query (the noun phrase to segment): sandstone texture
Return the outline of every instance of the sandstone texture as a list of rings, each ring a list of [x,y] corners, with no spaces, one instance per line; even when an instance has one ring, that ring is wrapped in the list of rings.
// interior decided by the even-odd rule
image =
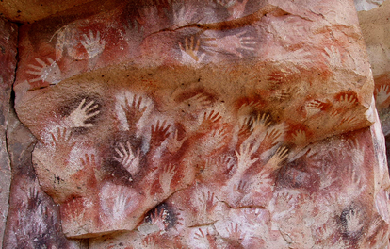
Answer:
[[[73,7],[93,1],[91,0],[69,0],[65,1],[57,0],[49,0],[51,1],[43,0],[2,0],[0,3],[0,14],[10,20],[14,22],[31,23],[49,16]]]
[[[376,105],[382,122],[383,132],[385,136],[390,135],[390,124],[389,111],[390,101],[389,97],[390,73],[390,2],[386,0],[380,8],[379,8],[368,11],[363,11],[359,12],[359,19],[366,44],[373,75],[375,82],[375,91]]]
[[[64,248],[81,249],[84,242],[67,240],[61,230],[58,207],[49,196],[42,191],[35,172],[32,166],[31,153],[37,140],[24,125],[21,124],[13,110],[13,97],[11,93],[13,83],[15,79],[15,73],[17,62],[17,45],[18,27],[0,18],[0,66],[2,70],[0,72],[0,245],[4,248],[10,249],[19,248]]]
[[[70,241],[66,239],[62,231],[58,207],[48,195],[43,192],[40,185],[32,164],[31,153],[36,143],[36,139],[30,132],[17,118],[15,113],[11,110],[8,120],[8,128],[7,132],[8,138],[8,150],[12,171],[12,179],[10,191],[8,216],[6,229],[2,248],[7,249],[24,248],[28,249],[45,248],[84,249],[83,245],[84,241]]]
[[[355,6],[357,11],[361,11],[365,10],[365,11],[380,7],[384,0],[354,0]]]
[[[17,54],[18,26],[3,19],[0,19],[0,140],[0,246],[7,249],[21,248],[62,248],[83,249],[84,241],[70,241],[62,234],[58,211],[58,207],[49,196],[42,191],[32,165],[31,154],[37,139],[18,120],[13,109],[12,83],[14,82],[17,63]]]
[[[367,49],[375,83],[375,89],[374,94],[376,101],[376,106],[379,113],[382,125],[382,129],[386,139],[387,155],[390,155],[390,92],[389,88],[390,84],[390,2],[386,0],[380,8],[367,11],[363,11],[359,12],[359,21],[361,25],[363,34],[367,45]]]
[[[118,235],[108,235],[98,239],[90,240],[90,248],[274,248],[388,248],[388,217],[387,192],[373,188],[373,182],[383,184],[383,178],[387,178],[386,165],[383,157],[379,158],[373,155],[383,153],[384,147],[375,148],[374,144],[366,141],[374,140],[379,143],[375,136],[381,136],[380,125],[369,129],[365,129],[313,144],[304,155],[293,161],[285,163],[278,172],[263,170],[259,173],[246,174],[236,186],[232,184],[237,172],[230,178],[221,172],[226,171],[226,165],[215,160],[211,163],[214,167],[202,173],[203,181],[198,179],[192,187],[176,192],[169,198],[148,212],[136,230]],[[379,164],[382,172],[373,172],[372,167]],[[266,164],[266,169],[271,164],[272,158]]]
[[[9,131],[13,180],[6,237],[7,248],[18,248],[25,244],[29,248],[83,248],[257,248],[387,248],[389,244],[389,181],[382,130],[373,98],[374,84],[353,0],[306,1],[302,0],[155,0],[151,1],[106,1],[107,9],[88,3],[21,27],[19,31],[19,58],[14,87],[16,112],[23,125],[16,120]]]
[[[373,124],[370,107],[373,84],[369,66],[364,52],[365,46],[360,34],[355,10],[351,2],[314,2],[308,10],[303,2],[275,1],[252,1],[240,2],[231,1],[189,2],[176,1],[142,6],[129,4],[114,10],[64,24],[70,14],[77,16],[72,10],[58,17],[58,21],[51,25],[44,21],[22,26],[20,37],[20,60],[15,86],[17,111],[21,120],[40,138],[47,115],[53,117],[52,109],[59,108],[54,104],[45,105],[35,99],[37,95],[54,98],[53,90],[68,96],[80,95],[89,84],[104,85],[103,91],[113,95],[125,88],[152,92],[156,95],[164,95],[163,109],[187,99],[181,95],[197,96],[197,100],[212,104],[218,100],[228,109],[238,109],[243,105],[249,106],[242,114],[248,114],[255,106],[272,122],[284,122],[288,126],[303,125],[307,143]],[[333,12],[322,18],[324,7],[339,9],[339,17]],[[91,86],[98,95],[101,90],[96,86]],[[32,115],[30,110],[33,105],[34,112],[42,114]],[[187,108],[191,112],[200,105]],[[69,83],[57,84],[67,79]],[[75,88],[70,84],[77,84],[80,89]],[[65,93],[66,89],[74,94]]]
[[[10,23],[4,19],[0,19],[0,69],[1,67],[0,76],[0,245],[2,245],[5,226],[6,225],[8,210],[8,201],[11,176],[10,162],[8,158],[7,141],[7,137],[6,135],[8,123],[8,116],[12,84],[15,78],[16,63],[17,45],[17,26]]]

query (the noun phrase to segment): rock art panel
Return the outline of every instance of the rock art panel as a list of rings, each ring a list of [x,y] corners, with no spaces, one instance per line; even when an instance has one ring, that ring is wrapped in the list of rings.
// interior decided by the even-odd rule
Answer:
[[[0,68],[2,69],[0,73],[0,245],[2,245],[5,226],[6,224],[8,212],[8,200],[11,177],[10,163],[8,158],[7,141],[7,137],[6,135],[8,123],[8,116],[12,86],[15,76],[16,63],[17,45],[17,26],[9,23],[5,20],[0,18]]]
[[[351,2],[339,3],[328,2],[343,11],[343,19],[335,14],[328,14],[324,20],[319,14],[325,5],[313,2],[312,11],[306,11],[305,2],[252,1],[210,1],[205,3],[196,1],[175,1],[138,4],[129,3],[108,12],[74,20],[78,15],[65,13],[52,20],[59,20],[48,28],[46,21],[24,26],[21,31],[21,43],[20,50],[21,58],[15,90],[17,94],[16,105],[21,105],[40,92],[39,89],[50,88],[67,78],[113,65],[122,64],[143,68],[174,67],[181,65],[189,69],[188,78],[193,74],[190,69],[206,68],[201,76],[210,70],[215,74],[220,75],[218,84],[227,84],[231,82],[243,89],[242,93],[250,91],[253,99],[261,95],[261,105],[271,106],[280,113],[275,114],[282,119],[288,114],[291,123],[305,125],[311,130],[321,130],[324,136],[312,137],[314,141],[328,136],[372,124],[372,118],[365,115],[371,100],[372,83],[368,64],[361,52],[365,45],[360,38],[357,19]]]
[[[353,2],[328,0],[307,5],[306,1],[195,1],[153,1],[146,3],[124,3],[111,11],[87,16],[82,12],[66,12],[45,21],[22,27],[20,38],[20,59],[15,86],[15,106],[19,117],[38,140],[32,153],[33,165],[41,187],[59,205],[63,232],[69,238],[91,238],[90,248],[201,248],[260,248],[270,246],[274,248],[322,248],[328,245],[354,248],[367,245],[380,248],[388,242],[387,169],[383,167],[383,142],[378,134],[378,125],[367,129],[377,118],[372,96],[373,83]]]
[[[390,63],[390,47],[389,43],[390,39],[390,23],[389,18],[390,4],[386,0],[380,8],[367,11],[363,11],[359,12],[359,21],[361,24],[362,30],[367,46],[367,50],[372,68],[375,84],[374,96],[376,100],[376,104],[381,120],[383,132],[386,137],[386,143],[389,144],[390,124],[389,113],[390,107],[389,97],[390,73],[389,69]],[[389,148],[390,145],[386,146]]]
[[[79,241],[71,241],[66,239],[62,231],[58,205],[53,202],[52,198],[43,192],[40,185],[31,160],[31,154],[37,139],[31,134],[27,128],[20,123],[16,116],[15,112],[11,109],[9,117],[9,123],[7,132],[8,138],[8,149],[12,172],[12,178],[11,187],[9,193],[9,209],[7,223],[5,227],[5,232],[4,241],[1,247],[5,249],[24,248],[28,249],[43,248],[83,249],[86,243]]]
[[[225,179],[214,173],[206,170],[201,173],[201,177],[208,180],[197,180],[193,186],[175,193],[161,204],[148,212],[136,230],[116,236],[104,236],[103,238],[91,240],[90,248],[386,248],[388,244],[388,194],[382,189],[375,189],[374,185],[366,183],[378,181],[382,184],[388,185],[388,180],[383,181],[380,172],[372,172],[373,164],[381,164],[381,170],[386,171],[386,163],[381,163],[372,141],[380,126],[371,129],[367,128],[313,144],[307,147],[302,155],[294,159],[286,159],[279,169],[273,169],[263,166],[257,174],[243,176],[233,184],[232,180],[236,177],[240,167],[234,164],[230,179]],[[222,162],[214,165],[224,171],[228,170],[230,166],[229,161]]]
[[[389,86],[390,82],[389,78],[390,70],[389,72],[390,60],[390,47],[389,43],[390,37],[390,21],[388,20],[389,16],[390,5],[388,1],[385,1],[381,7],[370,11],[363,11],[359,12],[359,20],[361,24],[363,34],[367,45],[367,49],[375,82],[375,88],[374,95],[376,99],[376,106],[379,112],[385,137],[390,131],[390,126],[387,113],[388,113],[390,103],[389,100]]]

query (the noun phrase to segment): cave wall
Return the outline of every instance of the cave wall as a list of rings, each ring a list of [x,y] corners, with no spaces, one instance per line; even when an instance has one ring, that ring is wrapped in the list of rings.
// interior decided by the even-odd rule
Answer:
[[[15,77],[16,64],[17,46],[17,35],[18,29],[16,25],[10,23],[4,19],[0,19],[0,64],[1,68],[0,77],[0,244],[2,244],[4,232],[6,224],[9,206],[8,205],[9,193],[11,178],[11,171],[7,145],[7,129],[9,120],[10,100],[12,87]]]
[[[193,1],[107,2],[102,6],[98,1],[79,5],[39,20],[40,16],[20,16],[16,21],[31,20],[19,27],[18,46],[16,39],[17,27],[4,21],[5,35],[14,42],[4,42],[5,79],[4,116],[4,186],[2,208],[8,215],[3,248],[385,248],[389,246],[388,172],[382,130],[375,104],[380,112],[383,125],[382,103],[378,103],[378,91],[387,92],[378,80],[373,46],[367,41],[368,55],[353,1],[281,1],[277,0]],[[355,6],[363,9],[381,2],[360,3]],[[16,68],[16,46],[19,54]],[[371,72],[369,60],[374,65]]]
[[[359,12],[359,20],[361,24],[363,34],[367,45],[367,49],[375,83],[374,95],[376,100],[376,106],[380,116],[383,132],[386,140],[387,156],[389,156],[390,150],[390,130],[389,107],[390,103],[389,101],[390,71],[390,42],[389,44],[390,36],[390,5],[388,1],[385,1],[381,7],[370,11],[365,11]]]

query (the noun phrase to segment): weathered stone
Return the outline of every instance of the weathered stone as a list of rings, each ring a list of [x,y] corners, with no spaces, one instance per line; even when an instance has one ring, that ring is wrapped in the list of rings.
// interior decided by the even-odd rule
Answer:
[[[89,8],[99,6],[101,10],[107,10],[107,6],[104,4],[108,1],[78,0],[69,0],[65,1],[55,0],[50,1],[40,0],[4,0],[0,2],[0,14],[10,20],[15,22],[28,23],[32,23],[39,20],[43,19],[47,17],[76,6],[79,8],[83,8],[85,3],[94,2],[88,5]],[[354,0],[355,6],[358,11],[363,10],[368,10],[379,7],[383,2],[385,0]],[[219,2],[232,5],[235,1],[219,1]],[[136,0],[131,2],[134,4],[137,4]],[[116,4],[120,4],[119,0]]]
[[[223,9],[224,0],[207,4],[174,2],[172,6],[166,3],[155,6],[146,6],[135,9],[130,5],[84,19],[79,19],[66,24],[58,21],[51,25],[44,21],[21,28],[20,61],[16,86],[16,106],[21,119],[37,137],[41,137],[42,125],[30,111],[31,105],[37,105],[33,109],[38,113],[43,112],[48,113],[53,106],[47,106],[34,100],[35,96],[64,87],[65,83],[52,87],[70,77],[93,71],[82,84],[87,84],[94,77],[116,87],[119,81],[126,85],[126,80],[138,81],[141,87],[155,91],[152,86],[164,89],[205,88],[209,95],[216,95],[222,87],[224,91],[218,98],[227,98],[228,104],[239,105],[247,102],[258,106],[261,111],[271,114],[274,122],[285,121],[291,126],[304,125],[308,142],[366,126],[372,123],[372,119],[366,113],[370,104],[373,84],[368,63],[362,51],[365,47],[360,35],[355,11],[351,2],[328,2],[341,14],[327,13],[324,19],[320,14],[326,3],[313,3],[308,12],[303,2],[254,1],[245,2]],[[98,70],[118,63],[125,64],[120,67]],[[243,8],[247,4],[253,8]],[[67,19],[60,15],[59,20]]]
[[[388,193],[389,181],[380,126],[372,97],[373,81],[353,2],[332,0],[321,1],[287,0],[194,1],[151,1],[138,4],[127,2],[107,12],[87,16],[84,9],[75,9],[21,28],[20,39],[20,61],[17,72],[15,105],[19,117],[38,140],[31,157],[41,188],[59,204],[63,231],[69,238],[91,238],[105,236],[91,240],[90,248],[373,248],[382,248],[388,245],[389,224]]]
[[[354,0],[355,5],[358,12],[359,11],[366,10],[366,11],[374,8],[380,7],[384,0]]]
[[[49,1],[41,0],[2,0],[0,3],[0,14],[10,20],[14,22],[18,22],[31,23],[57,13],[58,12],[86,3],[93,1],[91,0],[66,0],[68,1],[54,0]]]
[[[379,112],[382,125],[383,132],[386,137],[387,153],[390,156],[390,135],[390,88],[389,90],[390,82],[390,1],[385,1],[382,7],[372,10],[359,12],[359,19],[367,46],[367,49],[372,69],[375,82],[375,90],[376,106]]]
[[[383,131],[386,136],[390,133],[390,120],[388,116],[390,101],[389,97],[390,73],[390,1],[385,1],[382,7],[368,11],[362,11],[358,13],[359,19],[366,44],[373,74],[375,82],[375,88],[376,106],[379,112],[382,124]]]
[[[148,212],[143,221],[136,230],[116,236],[108,236],[90,241],[90,248],[98,249],[113,248],[285,248],[387,248],[389,235],[388,224],[389,219],[388,200],[388,193],[378,186],[388,186],[387,168],[385,160],[379,156],[385,152],[383,146],[376,146],[382,142],[380,126],[376,125],[370,129],[364,129],[346,134],[340,137],[325,140],[307,147],[304,154],[300,157],[285,163],[274,178],[265,172],[247,178],[235,186],[219,172],[226,171],[226,164],[212,162],[215,167],[202,173],[203,181],[199,181],[191,187],[175,193],[161,204]],[[235,188],[242,189],[238,193]]]
[[[15,76],[17,47],[17,26],[9,23],[5,20],[0,18],[0,69],[1,67],[0,76],[0,245],[2,245],[4,232],[8,213],[8,200],[11,177],[11,173],[7,149],[7,139],[6,132],[8,124],[8,115],[10,102],[10,94]]]
[[[31,153],[37,140],[24,125],[23,126],[17,118],[15,113],[11,111],[9,116],[8,137],[8,146],[12,170],[12,178],[9,202],[10,204],[6,229],[3,246],[4,249],[24,248],[28,249],[45,248],[81,249],[86,247],[81,247],[81,241],[70,241],[65,238],[61,230],[58,207],[49,196],[42,191],[32,165],[31,158]]]

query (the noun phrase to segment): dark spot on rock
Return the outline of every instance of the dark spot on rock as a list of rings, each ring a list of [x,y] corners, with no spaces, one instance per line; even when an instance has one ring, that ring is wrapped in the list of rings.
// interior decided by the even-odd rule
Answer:
[[[308,168],[305,162],[301,159],[297,159],[283,166],[279,172],[277,176],[276,183],[277,188],[298,189],[304,189],[312,192],[318,190],[319,179],[318,175],[311,172]]]
[[[17,13],[21,13],[22,11],[21,10],[17,10]]]
[[[176,214],[170,206],[166,203],[161,203],[152,209],[145,215],[144,222],[152,224],[156,219],[158,219],[163,222],[165,226],[165,230],[167,230],[171,228],[177,223],[178,219],[178,214]]]
[[[134,134],[130,134],[130,132],[119,132],[114,134],[105,141],[104,141],[97,147],[101,148],[102,157],[104,158],[102,162],[102,170],[107,180],[111,181],[119,185],[130,186],[134,183],[139,181],[143,177],[145,173],[148,169],[145,156],[140,150],[145,142]],[[128,153],[128,147],[127,142],[129,142],[131,150],[134,155],[139,155],[140,160],[139,163],[139,171],[134,175],[127,171],[121,163],[115,158],[120,158],[120,156],[116,150],[123,151],[121,144]]]
[[[5,123],[5,117],[2,111],[0,111],[0,125],[4,125]]]
[[[106,179],[118,185],[127,186],[131,186],[133,177],[121,164],[121,163],[116,160],[113,158],[105,158],[102,162],[102,171],[106,174],[104,174]]]

